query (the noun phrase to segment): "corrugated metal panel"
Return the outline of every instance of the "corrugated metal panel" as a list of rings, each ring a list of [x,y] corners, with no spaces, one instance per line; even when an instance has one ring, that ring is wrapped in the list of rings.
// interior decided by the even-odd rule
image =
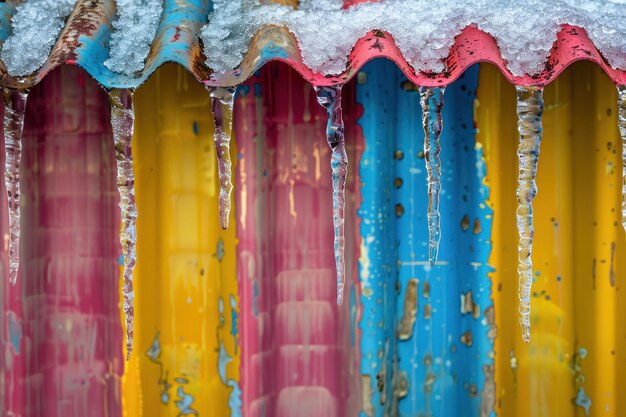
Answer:
[[[138,220],[138,262],[135,270],[137,323],[135,352],[128,363],[124,390],[125,408],[128,416],[177,416],[181,415],[238,416],[239,386],[238,305],[237,282],[235,278],[235,227],[223,232],[216,220],[219,187],[217,183],[214,148],[212,143],[213,127],[209,117],[209,95],[180,67],[170,65],[162,68],[135,96],[137,119],[135,137],[136,196],[140,216]]]
[[[385,55],[399,64],[374,60],[366,38],[354,50],[350,69],[340,77],[320,78],[302,66],[293,35],[272,27],[259,33],[240,73],[211,78],[210,84],[242,82],[270,60],[285,60],[313,83],[333,83],[357,76],[345,90],[346,120],[352,156],[349,221],[350,302],[340,308],[333,307],[330,198],[327,148],[322,139],[324,116],[307,83],[284,65],[268,65],[243,86],[236,104],[237,166],[236,210],[230,231],[220,232],[217,220],[217,188],[208,95],[195,81],[210,79],[196,36],[210,2],[165,0],[164,17],[146,69],[137,79],[117,76],[102,67],[114,9],[112,1],[82,1],[65,28],[89,35],[72,44],[60,42],[42,71],[22,85],[2,74],[0,85],[20,88],[39,83],[45,93],[76,95],[75,105],[41,125],[27,117],[27,124],[49,132],[33,158],[26,196],[35,201],[56,191],[39,167],[39,151],[53,159],[65,157],[63,146],[76,146],[76,160],[94,158],[105,167],[109,130],[101,124],[106,100],[82,72],[49,71],[63,62],[78,63],[106,87],[135,87],[156,72],[137,93],[136,156],[139,242],[136,275],[137,347],[119,388],[121,342],[112,287],[99,283],[96,306],[72,297],[70,307],[78,323],[96,313],[104,323],[96,327],[103,354],[90,362],[79,355],[72,369],[54,368],[41,372],[25,359],[18,335],[22,319],[23,341],[32,336],[45,352],[74,345],[41,341],[33,328],[50,324],[66,305],[50,304],[61,289],[26,288],[45,283],[43,273],[3,292],[3,405],[19,415],[117,415],[122,399],[125,415],[243,415],[275,417],[311,412],[315,415],[490,416],[493,406],[501,416],[583,416],[584,393],[590,397],[592,415],[621,416],[624,412],[624,311],[619,286],[626,246],[619,223],[620,179],[615,89],[602,70],[622,84],[625,74],[608,69],[584,35],[564,32],[551,61],[555,69],[538,79],[506,79],[495,66],[469,67],[479,59],[494,59],[495,41],[474,29],[465,30],[450,58],[451,73],[428,78],[411,72],[389,37],[383,38]],[[545,132],[536,205],[535,281],[533,303],[533,340],[524,346],[517,325],[515,198],[516,164],[515,94],[508,81],[524,84],[554,81],[546,90]],[[106,264],[116,258],[113,180],[94,179],[88,168],[79,166],[40,212],[24,211],[25,243],[50,226],[88,228],[86,240],[97,238],[103,246],[90,255]],[[426,263],[426,198],[419,105],[411,82],[446,84],[459,77],[447,90],[443,142],[444,179],[442,260],[431,269]],[[43,259],[64,259],[63,249],[37,243],[26,249],[25,274]],[[75,141],[76,114],[84,116],[78,127],[94,126],[96,149],[82,149]],[[22,294],[38,296],[51,315],[31,321]],[[88,377],[83,385],[62,384],[68,391],[55,391],[48,376],[75,378],[81,372]],[[581,43],[601,67],[578,63],[554,79],[573,60],[590,57],[571,53]],[[55,112],[43,98],[29,103],[31,117]],[[67,218],[87,197],[89,216]],[[89,200],[75,178],[87,178],[96,200]],[[104,267],[84,279],[90,283],[110,278]],[[1,3],[1,24],[13,11],[13,3]],[[78,285],[74,272],[60,276],[73,281],[69,289],[93,291]],[[465,57],[467,43],[475,46],[473,58]],[[44,219],[62,211],[58,224]],[[167,60],[181,65],[158,69]],[[7,26],[0,26],[0,38],[8,36]]]
[[[342,74],[328,77],[313,72],[303,64],[296,38],[287,29],[269,25],[257,32],[239,68],[228,73],[215,73],[205,65],[205,57],[199,41],[200,28],[207,22],[207,15],[212,6],[211,0],[165,0],[161,21],[143,72],[130,77],[113,72],[104,66],[104,61],[109,58],[108,44],[116,11],[114,0],[79,0],[43,67],[30,76],[14,78],[7,73],[5,64],[0,61],[0,86],[20,89],[28,88],[40,82],[50,70],[65,63],[80,65],[105,87],[128,88],[140,86],[161,64],[174,61],[189,70],[199,81],[216,86],[232,86],[241,84],[266,63],[273,60],[284,61],[294,68],[307,80],[318,85],[330,85],[344,82],[353,77],[364,64],[377,57],[385,57],[395,62],[409,79],[418,85],[441,86],[451,83],[473,64],[486,61],[495,63],[510,81],[519,85],[545,84],[553,80],[565,67],[578,60],[590,60],[598,64],[616,84],[626,84],[626,73],[609,67],[582,28],[563,26],[543,72],[535,76],[514,77],[508,70],[493,37],[474,27],[468,27],[458,36],[445,62],[447,70],[440,74],[416,73],[403,57],[390,35],[379,31],[370,33],[358,41],[350,55],[348,66]],[[0,3],[0,14],[4,16],[3,21],[7,22],[15,11],[16,0]],[[11,31],[4,27],[0,32],[0,41],[4,41]],[[346,6],[364,1],[346,0]]]
[[[489,263],[496,266],[492,276],[498,333],[495,343],[498,416],[580,416],[584,413],[581,388],[591,399],[590,415],[619,416],[626,414],[624,395],[626,387],[620,375],[624,373],[626,303],[620,285],[626,266],[625,240],[620,221],[621,189],[621,149],[616,117],[616,91],[608,78],[592,64],[575,64],[545,90],[546,110],[544,117],[544,132],[538,176],[539,193],[536,200],[534,262],[536,274],[533,290],[533,333],[530,345],[524,345],[515,324],[517,288],[516,279],[517,260],[514,217],[516,208],[514,185],[517,176],[515,146],[517,132],[514,117],[515,90],[490,66],[483,66],[480,76],[476,117],[487,165],[487,181],[491,191],[489,202],[494,211],[493,250]]]
[[[31,95],[29,106],[34,109],[26,117],[22,174],[22,212],[23,236],[21,277],[13,288],[4,278],[2,288],[2,352],[0,410],[5,416],[121,416],[120,383],[123,370],[121,327],[118,308],[117,275],[118,242],[116,232],[118,222],[110,125],[106,97],[100,87],[81,70],[64,66],[52,73]],[[7,212],[3,203],[2,232],[7,241]],[[3,250],[2,271],[7,270],[6,243]]]
[[[356,322],[358,281],[356,277],[358,231],[356,215],[350,216],[347,226],[347,275],[353,278],[346,290],[352,302],[336,307],[336,282],[332,241],[332,186],[329,165],[330,149],[319,137],[326,123],[326,112],[317,102],[313,88],[286,65],[270,65],[242,89],[238,99],[236,132],[239,154],[236,192],[238,240],[238,267],[242,312],[242,360],[241,377],[245,416],[257,417],[320,416],[336,417],[359,414],[361,398]],[[355,139],[349,144],[348,155],[358,160],[363,142],[354,136],[359,109],[353,100],[347,102],[344,111],[348,134]],[[359,201],[355,171],[351,175],[347,212],[355,213]],[[346,88],[347,97],[354,96],[354,89]]]
[[[488,416],[494,401],[492,345],[495,332],[490,286],[488,278],[492,211],[487,205],[490,190],[484,185],[485,169],[481,148],[474,145],[473,107],[478,79],[478,67],[472,68],[446,90],[442,144],[442,239],[439,260],[432,268],[428,260],[427,181],[423,150],[424,135],[421,125],[420,95],[406,77],[389,62],[377,61],[364,66],[357,90],[357,99],[366,110],[359,122],[363,129],[366,146],[359,168],[363,185],[363,203],[358,211],[362,219],[360,270],[362,290],[363,315],[360,325],[363,332],[361,373],[369,377],[369,389],[374,393],[371,399],[372,416],[393,415]]]

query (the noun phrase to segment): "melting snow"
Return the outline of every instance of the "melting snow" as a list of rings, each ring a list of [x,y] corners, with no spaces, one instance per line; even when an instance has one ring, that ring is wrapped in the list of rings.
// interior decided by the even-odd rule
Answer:
[[[113,23],[113,31],[111,38],[110,58],[104,63],[106,67],[115,72],[131,75],[143,69],[152,44],[155,38],[163,9],[161,0],[117,0],[118,17]]]
[[[340,11],[338,0],[304,1],[298,11],[289,6],[274,4],[260,5],[258,0],[214,0],[214,12],[209,14],[209,23],[203,28],[202,35],[208,67],[220,72],[230,71],[239,65],[254,33],[264,26],[270,24],[285,26],[297,36],[304,63],[313,70],[327,75],[340,73],[345,70],[349,53],[357,40],[371,30],[377,29],[390,33],[407,61],[418,71],[442,72],[445,68],[442,60],[447,56],[456,36],[467,26],[473,24],[495,37],[510,71],[515,75],[534,74],[541,72],[562,24],[568,24],[584,27],[594,43],[614,68],[626,69],[626,8],[623,0],[470,0],[461,5],[449,0],[384,0],[380,2],[360,4]]]
[[[71,13],[76,2],[75,0],[29,0],[17,6],[16,12],[12,19],[12,33],[3,45],[0,55],[10,74],[14,76],[24,76],[32,74],[44,64],[64,25],[67,17]]]

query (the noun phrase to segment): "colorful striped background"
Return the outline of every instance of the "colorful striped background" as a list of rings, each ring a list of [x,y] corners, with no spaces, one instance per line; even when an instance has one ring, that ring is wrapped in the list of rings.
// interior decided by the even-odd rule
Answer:
[[[18,286],[1,285],[0,414],[4,416],[56,416],[358,417],[624,416],[626,406],[626,296],[620,288],[626,269],[626,241],[620,223],[621,167],[615,87],[602,71],[591,63],[575,63],[545,89],[546,107],[536,203],[532,342],[524,345],[517,322],[516,143],[515,90],[493,65],[473,66],[445,91],[443,147],[442,241],[439,262],[431,268],[427,263],[426,186],[419,94],[393,63],[377,59],[366,65],[344,89],[344,109],[350,165],[347,212],[347,284],[345,305],[335,306],[329,151],[324,139],[325,112],[317,105],[312,88],[292,69],[278,62],[267,65],[238,90],[235,112],[235,207],[228,232],[220,230],[217,210],[218,186],[208,94],[183,68],[171,64],[159,68],[135,94],[136,124],[134,141],[138,222],[138,263],[135,271],[136,347],[130,362],[124,362],[119,295],[118,211],[107,94],[82,70],[67,65],[54,69],[30,94],[24,137],[22,268]],[[1,233],[7,234],[6,206],[0,205]],[[7,270],[6,237],[1,264]]]

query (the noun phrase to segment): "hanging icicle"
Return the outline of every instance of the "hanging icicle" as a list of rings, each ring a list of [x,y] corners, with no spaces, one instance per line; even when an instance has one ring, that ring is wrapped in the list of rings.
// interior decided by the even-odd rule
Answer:
[[[618,87],[618,124],[622,140],[622,172],[623,176],[622,193],[622,224],[625,231],[626,231],[626,86],[623,85]]]
[[[214,140],[218,164],[218,172],[220,185],[219,208],[221,229],[227,229],[229,224],[229,217],[231,208],[232,176],[232,164],[230,154],[230,143],[232,135],[232,123],[234,99],[236,88],[214,88],[208,87],[211,96],[212,104],[212,111],[215,123]]]
[[[542,87],[517,87],[517,105],[519,140],[518,154],[519,168],[517,195],[518,202],[517,217],[517,226],[519,235],[518,254],[519,296],[519,319],[522,330],[522,336],[525,343],[530,341],[530,302],[533,273],[532,266],[533,220],[532,202],[537,192],[537,188],[535,179],[542,135],[542,115],[544,107]]]
[[[420,87],[420,99],[422,110],[422,119],[425,136],[424,143],[424,153],[428,178],[428,212],[427,212],[429,236],[429,261],[432,266],[437,260],[441,234],[439,206],[441,186],[440,136],[442,131],[443,126],[441,112],[443,105],[443,101],[445,88],[440,88]]]
[[[110,91],[109,96],[111,107],[111,121],[115,146],[117,169],[117,185],[120,198],[121,217],[122,225],[120,235],[120,240],[124,257],[123,288],[123,306],[126,318],[127,352],[127,359],[129,359],[133,349],[134,315],[133,271],[136,261],[136,227],[137,211],[134,192],[134,174],[132,162],[132,148],[131,144],[134,127],[134,112],[132,98],[133,90],[125,89],[115,89]]]
[[[328,118],[326,133],[328,143],[332,151],[331,159],[333,194],[334,249],[337,279],[337,304],[341,305],[343,301],[345,266],[344,252],[345,248],[344,223],[345,199],[345,190],[348,162],[344,139],[344,128],[342,116],[341,93],[341,86],[333,86],[331,87],[315,87],[318,102],[327,110]]]
[[[4,114],[5,167],[5,181],[7,194],[9,221],[9,279],[11,286],[16,284],[20,260],[19,252],[20,240],[20,186],[19,182],[22,144],[22,137],[28,92],[9,89],[3,89],[5,107]]]

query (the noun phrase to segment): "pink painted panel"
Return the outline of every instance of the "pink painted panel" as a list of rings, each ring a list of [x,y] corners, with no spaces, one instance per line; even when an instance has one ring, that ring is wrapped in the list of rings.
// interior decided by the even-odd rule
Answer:
[[[294,70],[283,64],[270,64],[241,89],[236,103],[235,134],[239,154],[236,177],[236,196],[238,247],[238,274],[241,302],[241,380],[243,395],[243,414],[247,417],[301,417],[305,403],[311,416],[342,417],[357,414],[361,397],[358,374],[358,342],[351,339],[351,331],[350,290],[358,291],[355,252],[358,243],[355,224],[358,189],[353,172],[350,180],[347,212],[347,271],[346,302],[340,308],[336,304],[336,278],[333,252],[332,189],[330,170],[330,150],[325,139],[326,111],[317,103],[313,89]],[[361,141],[351,137],[349,155],[356,160]],[[357,119],[357,108],[345,108],[347,125]],[[351,84],[343,94],[354,94]],[[347,126],[347,131],[352,134],[355,129]]]
[[[107,94],[83,71],[75,67],[63,66],[54,71],[30,93],[25,122],[21,178],[22,192],[22,233],[20,277],[17,286],[10,289],[3,278],[4,327],[9,326],[7,318],[14,314],[22,325],[22,334],[15,346],[3,338],[4,415],[36,417],[121,417],[120,379],[123,369],[122,344],[118,292],[118,267],[119,245],[116,232],[119,228],[112,142]],[[6,207],[1,203],[2,229],[6,234]],[[7,262],[5,249],[2,261]]]

